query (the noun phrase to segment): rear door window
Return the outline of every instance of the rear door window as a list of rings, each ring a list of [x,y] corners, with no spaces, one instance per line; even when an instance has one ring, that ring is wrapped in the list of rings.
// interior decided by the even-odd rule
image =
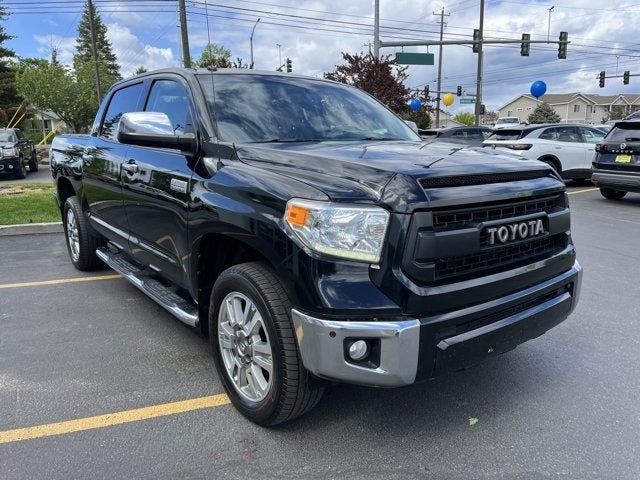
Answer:
[[[117,128],[121,117],[125,113],[137,111],[139,101],[143,88],[143,82],[130,85],[115,91],[111,98],[106,112],[103,121],[100,131],[100,136],[115,141],[117,133]]]
[[[575,127],[555,127],[554,132],[555,140],[560,142],[573,143],[583,143],[579,133],[578,129]]]

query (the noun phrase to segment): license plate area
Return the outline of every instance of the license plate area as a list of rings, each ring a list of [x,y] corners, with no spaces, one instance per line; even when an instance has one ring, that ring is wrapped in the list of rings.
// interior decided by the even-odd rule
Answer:
[[[615,159],[615,163],[627,163],[627,164],[632,162],[632,155],[622,154],[618,154],[620,155],[616,155]]]

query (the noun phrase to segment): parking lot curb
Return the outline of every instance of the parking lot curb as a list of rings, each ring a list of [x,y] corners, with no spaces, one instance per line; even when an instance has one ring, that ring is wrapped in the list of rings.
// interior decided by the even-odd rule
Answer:
[[[61,222],[52,222],[50,223],[36,223],[28,224],[10,225],[0,226],[0,237],[4,236],[34,234],[40,234],[59,233],[63,232],[63,227]]]

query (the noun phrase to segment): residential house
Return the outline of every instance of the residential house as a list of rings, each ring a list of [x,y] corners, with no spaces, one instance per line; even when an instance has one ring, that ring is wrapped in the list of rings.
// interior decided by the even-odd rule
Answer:
[[[499,108],[498,112],[500,117],[518,117],[523,123],[537,106],[544,101],[550,105],[561,118],[561,122],[566,123],[600,124],[612,119],[620,119],[632,112],[640,109],[640,94],[599,95],[595,94],[585,94],[577,92],[561,94],[546,94],[538,99],[528,94],[522,94]]]
[[[453,120],[453,115],[450,113],[441,109],[439,117],[440,128],[446,128],[458,126],[462,126],[462,124]],[[431,127],[436,129],[436,114],[435,109],[429,113],[431,120]]]

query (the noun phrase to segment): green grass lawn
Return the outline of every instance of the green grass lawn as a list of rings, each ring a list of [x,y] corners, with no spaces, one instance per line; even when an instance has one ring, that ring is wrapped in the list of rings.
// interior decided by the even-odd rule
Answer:
[[[0,184],[0,225],[8,225],[60,221],[60,213],[57,207],[55,199],[53,195],[53,185],[49,184],[28,184],[10,184],[4,185]]]

